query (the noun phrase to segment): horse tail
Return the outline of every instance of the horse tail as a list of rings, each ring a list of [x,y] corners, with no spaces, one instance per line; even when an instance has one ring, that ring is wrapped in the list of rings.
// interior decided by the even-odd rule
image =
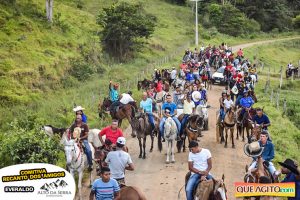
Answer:
[[[162,142],[161,137],[162,136],[158,135],[158,148],[161,153],[162,150]]]

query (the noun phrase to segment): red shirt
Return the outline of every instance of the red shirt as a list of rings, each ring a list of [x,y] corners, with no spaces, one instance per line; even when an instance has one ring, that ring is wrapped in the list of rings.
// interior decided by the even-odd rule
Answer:
[[[110,140],[113,144],[116,144],[117,140],[119,137],[123,137],[123,134],[121,129],[119,128],[116,129],[118,130],[113,130],[112,131],[111,126],[108,126],[106,127],[99,132],[99,136],[107,135],[106,136],[106,138]]]
[[[158,82],[156,88],[155,88],[157,92],[161,92],[163,87],[162,83],[160,82]]]

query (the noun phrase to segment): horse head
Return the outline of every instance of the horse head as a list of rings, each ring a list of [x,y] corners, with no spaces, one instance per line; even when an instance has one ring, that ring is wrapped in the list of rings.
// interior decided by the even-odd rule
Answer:
[[[45,125],[41,127],[41,130],[45,131],[46,134],[51,137],[55,134],[58,134],[61,138],[62,136],[66,130],[66,128],[57,128],[51,125]]]
[[[258,141],[260,139],[260,135],[262,130],[262,127],[259,125],[255,123],[252,125],[253,127],[251,131],[251,136],[250,134],[248,143],[255,142],[253,141]]]
[[[73,139],[69,140],[66,139],[64,142],[64,147],[66,159],[66,162],[67,166],[70,166],[74,158],[75,159],[76,159],[76,155],[79,150],[78,146],[77,145]]]
[[[225,178],[223,173],[221,180],[216,180],[214,184],[215,184],[213,194],[214,198],[212,199],[217,200],[226,200],[227,194],[226,196],[227,191],[226,186],[224,180]]]

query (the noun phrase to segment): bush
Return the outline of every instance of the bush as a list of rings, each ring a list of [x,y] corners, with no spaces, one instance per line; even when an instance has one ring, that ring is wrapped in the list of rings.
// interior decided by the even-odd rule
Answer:
[[[82,81],[86,81],[94,72],[93,68],[90,64],[86,62],[82,59],[72,59],[71,62],[71,67],[69,71],[70,75],[71,75],[77,79],[77,80]]]
[[[294,19],[293,17],[292,23],[294,28],[296,29],[300,29],[300,15],[297,15]]]

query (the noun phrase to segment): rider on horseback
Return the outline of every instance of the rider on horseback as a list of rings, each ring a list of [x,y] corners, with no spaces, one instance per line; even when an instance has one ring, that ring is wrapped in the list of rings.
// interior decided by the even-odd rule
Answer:
[[[149,98],[147,92],[143,92],[142,102],[141,100],[140,105],[141,111],[146,113],[148,117],[149,123],[151,124],[152,134],[153,136],[153,132],[155,128],[154,117],[152,111],[153,109],[152,108],[154,99],[152,98],[153,97]]]
[[[221,123],[222,123],[225,117],[225,110],[224,106],[225,108],[224,103],[224,101],[226,98],[227,91],[225,89],[222,93],[222,95],[219,100],[220,106],[220,113]]]
[[[268,170],[275,180],[275,177],[276,179],[278,174],[275,174],[276,170],[276,169],[271,161],[274,157],[274,146],[272,142],[267,140],[268,136],[268,133],[265,129],[261,134],[260,139],[258,142],[261,148],[263,148],[261,156],[264,161],[264,165],[268,168]],[[257,163],[257,157],[253,157],[253,161],[251,165],[249,166],[248,171],[251,172],[256,167]],[[247,152],[248,149],[246,148],[246,153],[249,153],[251,156],[251,152]]]
[[[125,170],[129,170],[132,171],[134,170],[134,166],[130,155],[126,152],[123,149],[125,145],[126,141],[127,140],[123,137],[119,137],[117,140],[116,145],[116,151],[113,151],[109,152],[105,160],[105,163],[109,165],[109,167],[111,170],[111,177],[118,181],[119,185],[121,184],[125,185]]]
[[[256,123],[256,124],[261,126],[263,130],[264,129],[266,130],[269,128],[267,127],[271,125],[271,124],[269,119],[267,115],[262,112],[264,111],[260,108],[257,108],[256,110],[256,114],[253,119],[253,122]]]
[[[110,81],[109,84],[109,96],[112,103],[110,106],[110,111],[114,111],[113,112],[115,111],[115,106],[116,108],[119,104],[119,100],[118,102],[119,98],[118,89],[119,85],[117,83],[113,84],[112,85],[112,81]]]
[[[164,135],[164,123],[167,118],[168,117],[172,117],[172,118],[175,122],[177,126],[177,138],[178,142],[180,140],[179,136],[179,132],[181,127],[181,125],[177,117],[176,118],[177,111],[177,107],[175,103],[173,102],[172,101],[172,96],[169,94],[166,95],[166,101],[168,101],[164,103],[162,107],[164,117],[161,120],[159,125],[160,135],[162,138],[162,142],[166,141],[165,140]]]
[[[73,110],[77,116],[78,114],[82,116],[82,121],[83,123],[87,123],[87,117],[83,112],[83,110],[86,109],[81,107],[81,106],[76,106]]]
[[[118,120],[114,119],[113,120],[111,125],[104,128],[99,132],[99,137],[100,141],[102,144],[103,145],[105,144],[102,138],[103,135],[106,135],[106,139],[108,139],[114,144],[116,144],[118,138],[123,136],[122,130],[119,128],[118,127]]]
[[[82,142],[84,146],[84,151],[87,156],[87,158],[89,166],[88,170],[91,171],[92,171],[93,167],[92,156],[92,154],[88,140],[88,134],[89,130],[88,125],[82,122],[82,116],[77,114],[75,122],[71,125],[70,130],[69,128],[71,135],[72,139],[74,139],[73,136],[74,129],[78,127],[81,129],[80,135],[79,142]]]
[[[210,173],[209,173],[212,168],[212,162],[210,150],[199,147],[198,142],[194,140],[190,142],[189,147],[191,152],[189,153],[188,162],[188,166],[191,173],[191,174],[186,184],[186,194],[187,200],[193,200],[193,191],[200,181],[203,181],[208,180],[213,178]]]
[[[239,123],[244,119],[246,112],[248,112],[251,108],[254,103],[253,99],[249,96],[248,97],[248,92],[246,89],[244,92],[244,97],[240,99],[240,102],[241,110],[238,122]]]
[[[186,98],[187,99],[183,100],[183,112],[184,116],[183,116],[181,125],[180,134],[181,137],[185,137],[183,135],[183,130],[187,121],[188,121],[189,116],[194,113],[195,109],[195,105],[193,101],[191,100],[192,96],[190,94],[186,94]]]

